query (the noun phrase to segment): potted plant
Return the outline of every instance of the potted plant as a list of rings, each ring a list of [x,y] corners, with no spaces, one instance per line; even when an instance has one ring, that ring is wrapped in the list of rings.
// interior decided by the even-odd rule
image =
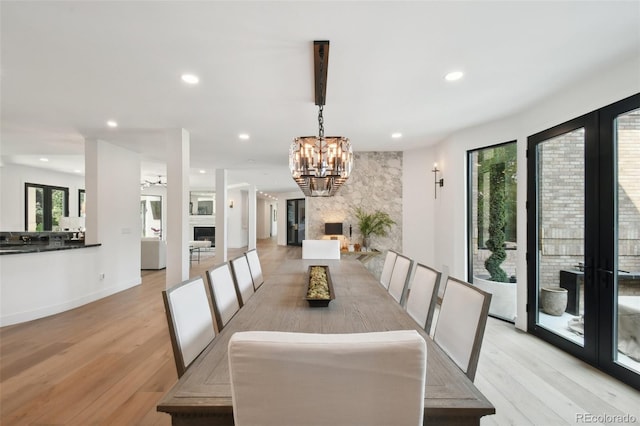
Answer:
[[[484,265],[489,274],[488,276],[474,276],[474,285],[493,294],[489,314],[510,321],[514,321],[516,314],[516,292],[515,277],[509,277],[500,265],[506,260],[505,239],[506,212],[505,205],[505,162],[500,162],[489,165],[489,215],[488,238],[485,245],[492,254],[485,260]]]
[[[388,234],[388,230],[396,223],[390,216],[388,213],[377,210],[372,213],[366,213],[361,207],[357,207],[354,212],[358,222],[358,226],[363,237],[362,246],[368,248],[370,247],[370,235],[385,236]]]

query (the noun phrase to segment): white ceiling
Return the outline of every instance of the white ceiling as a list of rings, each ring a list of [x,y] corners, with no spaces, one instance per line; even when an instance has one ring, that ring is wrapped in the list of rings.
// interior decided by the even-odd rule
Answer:
[[[142,153],[144,179],[165,175],[164,134],[169,129],[185,128],[190,132],[192,187],[210,186],[216,168],[229,168],[230,183],[248,182],[269,193],[296,189],[288,173],[288,149],[293,137],[317,134],[317,108],[314,104],[312,40],[331,40],[325,113],[325,134],[350,137],[356,151],[403,150],[432,144],[459,129],[494,120],[524,109],[567,85],[592,76],[611,63],[640,55],[640,1],[533,1],[324,2],[120,1],[1,1],[1,162],[33,165],[69,172],[83,168],[83,137],[99,137]],[[187,87],[179,78],[184,71],[199,75],[201,84]],[[442,79],[447,72],[459,69],[466,73],[463,79],[453,84]],[[111,118],[119,122],[118,130],[107,129],[105,122]],[[239,140],[238,133],[250,133],[250,141]],[[402,140],[391,139],[393,132],[402,132]],[[51,160],[46,164],[37,160],[44,155]]]

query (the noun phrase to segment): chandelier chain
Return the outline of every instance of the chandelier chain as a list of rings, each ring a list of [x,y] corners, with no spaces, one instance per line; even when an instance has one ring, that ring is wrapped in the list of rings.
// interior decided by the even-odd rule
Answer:
[[[318,118],[319,128],[319,138],[324,138],[324,128],[323,109],[323,105],[320,105],[319,108]]]

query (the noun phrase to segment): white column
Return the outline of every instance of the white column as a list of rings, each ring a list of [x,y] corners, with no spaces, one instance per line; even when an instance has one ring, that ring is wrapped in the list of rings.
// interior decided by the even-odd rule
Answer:
[[[85,139],[85,187],[86,201],[85,208],[86,212],[85,221],[85,244],[94,244],[101,243],[98,224],[100,211],[98,201],[99,203],[99,197],[93,194],[99,194],[98,187],[98,160],[98,141],[94,139]]]
[[[248,192],[248,250],[256,249],[257,235],[257,191],[255,185],[250,185]]]
[[[188,131],[184,129],[167,132],[166,138],[167,178],[167,196],[165,201],[167,209],[166,228],[166,241],[167,245],[166,256],[166,287],[168,288],[188,279],[190,262],[189,257],[189,242],[188,227],[190,148],[190,136]]]
[[[216,214],[215,218],[216,230],[215,234],[216,248],[216,263],[226,262],[228,259],[228,214],[227,173],[227,169],[216,169]]]

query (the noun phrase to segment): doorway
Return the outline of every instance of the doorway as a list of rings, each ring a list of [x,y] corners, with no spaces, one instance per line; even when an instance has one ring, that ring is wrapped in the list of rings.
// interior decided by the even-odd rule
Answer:
[[[635,387],[640,388],[640,248],[640,141],[640,94],[528,137],[528,327],[531,332]]]
[[[299,199],[287,200],[287,245],[297,246],[301,246],[302,242],[305,238],[305,198]]]

